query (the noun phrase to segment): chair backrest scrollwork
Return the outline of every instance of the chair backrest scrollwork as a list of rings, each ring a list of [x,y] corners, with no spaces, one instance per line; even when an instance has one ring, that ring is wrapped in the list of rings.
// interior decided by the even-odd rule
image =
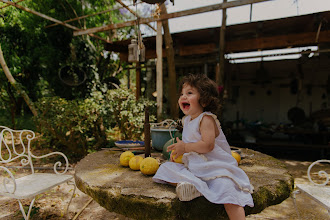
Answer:
[[[30,130],[13,130],[9,128],[4,126],[0,126],[0,164],[5,164],[13,161],[19,159],[21,159],[22,166],[30,165],[33,174],[34,173],[34,169],[31,156],[31,142],[35,137],[35,133]]]
[[[31,169],[32,173],[34,173],[33,159],[39,159],[51,156],[56,155],[60,156],[65,162],[58,161],[54,163],[53,169],[56,174],[65,174],[69,167],[69,163],[67,158],[64,153],[58,152],[52,152],[41,156],[37,156],[32,153],[31,148],[31,142],[36,136],[34,132],[30,130],[14,130],[4,126],[0,126],[0,165],[4,164],[20,159],[21,165],[25,166],[29,165]],[[62,167],[61,171],[58,170]]]
[[[318,183],[312,180],[311,175],[311,170],[314,165],[321,163],[330,163],[330,160],[322,159],[324,160],[318,160],[312,163],[308,168],[307,174],[308,176],[309,181],[315,185],[322,186],[324,186],[328,184],[329,182],[329,174],[326,172],[322,170],[318,172],[318,176],[321,178],[325,178],[324,182],[322,183]]]

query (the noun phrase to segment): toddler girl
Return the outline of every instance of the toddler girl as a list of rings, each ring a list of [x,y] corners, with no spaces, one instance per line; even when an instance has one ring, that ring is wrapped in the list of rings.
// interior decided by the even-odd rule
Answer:
[[[223,204],[230,219],[245,219],[245,212],[243,207],[246,205],[254,207],[252,196],[253,188],[250,184],[249,179],[243,170],[239,168],[237,162],[231,155],[231,151],[226,139],[221,129],[220,123],[217,118],[216,114],[219,104],[217,85],[205,75],[187,75],[181,81],[179,91],[181,91],[180,97],[178,103],[185,116],[182,120],[183,126],[182,141],[177,138],[177,143],[168,147],[168,151],[175,150],[175,156],[171,155],[171,162],[166,162],[162,164],[153,178],[154,182],[176,185],[176,191],[180,201],[189,201],[199,196],[203,196],[212,203]],[[172,162],[174,157],[176,158],[183,154],[182,160],[183,164]]]

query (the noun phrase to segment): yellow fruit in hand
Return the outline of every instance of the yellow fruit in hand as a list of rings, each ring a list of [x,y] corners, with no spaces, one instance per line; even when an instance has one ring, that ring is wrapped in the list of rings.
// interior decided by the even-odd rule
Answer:
[[[147,175],[151,175],[155,174],[159,167],[159,163],[156,159],[151,157],[146,157],[148,158],[144,158],[140,164],[140,170],[143,174]]]
[[[231,151],[232,155],[237,161],[238,165],[240,163],[241,159],[241,158],[240,154],[234,151]]]
[[[171,153],[172,155],[172,159],[173,157],[174,162],[179,163],[183,163],[182,160],[182,156],[184,155],[181,155],[177,158],[175,160],[176,153],[175,155],[175,151],[174,149]]]
[[[123,166],[129,166],[129,162],[132,157],[134,157],[134,154],[130,151],[127,151],[123,152],[120,156],[120,164]]]
[[[144,158],[140,156],[136,156],[132,157],[129,161],[129,167],[133,170],[140,170],[140,164]]]

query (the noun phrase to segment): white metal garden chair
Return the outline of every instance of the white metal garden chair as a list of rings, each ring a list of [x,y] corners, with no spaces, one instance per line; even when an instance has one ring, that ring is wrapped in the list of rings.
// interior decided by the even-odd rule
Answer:
[[[38,195],[65,182],[72,184],[74,187],[73,192],[67,207],[66,212],[67,212],[75,191],[76,187],[73,180],[73,175],[69,175],[65,174],[69,167],[68,159],[62,152],[54,152],[39,156],[35,156],[31,151],[31,142],[35,137],[35,133],[30,130],[13,130],[7,127],[0,126],[0,176],[3,180],[3,182],[0,186],[0,196],[10,197],[17,199],[24,219],[28,220],[37,195]],[[54,173],[35,173],[35,169],[33,164],[34,160],[51,156],[54,155],[60,155],[65,162],[62,167],[62,162],[58,161],[53,166]],[[15,178],[14,174],[9,169],[9,163],[15,161],[15,160],[21,163],[21,168],[28,166],[31,170],[31,174],[19,178]],[[26,214],[20,199],[33,199]]]
[[[296,201],[296,194],[300,193],[304,193],[317,202],[322,206],[328,210],[329,218],[330,216],[330,185],[328,185],[329,181],[329,174],[322,170],[318,172],[318,176],[321,177],[325,178],[325,179],[322,183],[318,183],[312,180],[311,175],[311,169],[312,169],[314,165],[321,163],[330,163],[330,160],[322,159],[324,160],[318,160],[312,163],[308,168],[307,173],[310,183],[304,184],[296,184],[296,189],[293,193],[292,195],[294,203],[299,219],[300,219],[300,216],[297,208]]]

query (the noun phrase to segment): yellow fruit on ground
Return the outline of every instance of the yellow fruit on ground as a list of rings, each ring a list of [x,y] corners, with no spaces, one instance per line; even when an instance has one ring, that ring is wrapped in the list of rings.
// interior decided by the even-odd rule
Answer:
[[[175,154],[176,156],[175,151],[174,149],[171,153],[172,155],[172,159],[173,157],[174,162],[179,163],[183,163],[182,160],[182,156],[184,155],[181,155],[177,158],[175,160]]]
[[[241,159],[241,158],[240,154],[234,151],[231,151],[232,155],[237,161],[238,165],[240,163]]]
[[[144,158],[140,164],[140,170],[143,174],[147,175],[151,175],[155,174],[159,167],[159,163],[156,159],[151,157],[146,157],[148,158]]]
[[[129,161],[129,167],[133,170],[140,170],[140,165],[142,161],[144,158],[140,156],[136,156],[132,157]]]
[[[120,164],[123,166],[129,166],[129,162],[132,157],[134,157],[134,154],[130,151],[127,151],[123,152],[120,156]]]

